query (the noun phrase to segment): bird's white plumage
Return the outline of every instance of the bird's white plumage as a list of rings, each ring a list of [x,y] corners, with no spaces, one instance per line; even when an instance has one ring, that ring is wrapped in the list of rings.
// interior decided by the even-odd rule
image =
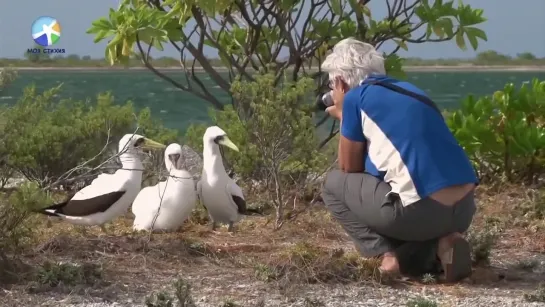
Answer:
[[[133,224],[133,229],[138,230],[175,230],[181,226],[191,213],[196,204],[197,197],[194,180],[189,172],[181,168],[181,160],[182,150],[180,144],[170,144],[165,151],[165,162],[167,169],[170,169],[169,174],[169,178],[165,181],[160,182],[156,185],[142,189],[136,198],[132,206],[132,211],[135,216]],[[178,154],[178,160],[174,162],[170,160],[169,156]]]
[[[87,186],[77,192],[72,198],[74,200],[82,200],[92,198],[104,194],[108,192],[119,191],[123,190],[127,182],[127,178],[123,178],[129,174],[122,172],[117,172],[117,171],[113,174],[101,174],[96,178]]]
[[[218,127],[214,126],[208,128],[203,138],[203,143],[204,147],[203,154],[203,170],[201,178],[197,185],[197,189],[201,201],[206,208],[213,222],[226,223],[226,224],[238,222],[242,216],[238,211],[238,208],[232,197],[234,195],[244,198],[241,188],[230,178],[225,170],[218,144],[214,140],[218,137],[226,137],[226,133]]]
[[[127,134],[120,140],[118,150],[122,153],[118,156],[123,167],[112,174],[101,174],[91,182],[91,184],[78,191],[70,200],[87,200],[101,195],[119,191],[125,191],[125,194],[107,209],[106,211],[93,213],[85,216],[73,216],[61,214],[56,210],[52,209],[43,210],[48,212],[53,213],[71,223],[81,225],[101,225],[125,213],[137,195],[141,187],[143,166],[138,155],[138,151],[133,146],[137,140],[145,137],[135,134]]]

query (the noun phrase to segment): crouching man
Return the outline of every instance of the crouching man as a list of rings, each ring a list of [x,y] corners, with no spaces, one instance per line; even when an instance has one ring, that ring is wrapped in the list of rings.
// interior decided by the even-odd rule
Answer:
[[[422,90],[407,82],[396,80],[385,75],[384,59],[371,45],[349,38],[339,42],[323,62],[322,69],[329,74],[334,105],[327,108],[326,112],[341,122],[338,156],[339,169],[328,173],[323,187],[322,196],[326,207],[353,240],[358,251],[365,257],[379,257],[383,260],[379,270],[383,273],[400,273],[400,257],[396,252],[400,247],[412,244],[420,250],[416,253],[419,259],[427,259],[441,265],[447,282],[456,282],[471,275],[471,261],[469,245],[462,235],[470,226],[476,209],[474,197],[474,190],[478,180],[469,159],[449,130],[440,112]]]

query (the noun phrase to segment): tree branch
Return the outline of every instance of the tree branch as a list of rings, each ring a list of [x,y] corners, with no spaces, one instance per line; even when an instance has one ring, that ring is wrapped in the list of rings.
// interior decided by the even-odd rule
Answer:
[[[166,81],[170,83],[174,86],[183,90],[189,92],[202,99],[206,100],[210,102],[217,108],[221,109],[223,106],[216,98],[210,95],[203,94],[190,89],[190,85],[186,86],[180,83],[168,76],[155,69],[147,59],[149,58],[149,54],[144,52],[144,51],[137,33],[136,38],[136,44],[141,56],[142,63],[156,75]]]

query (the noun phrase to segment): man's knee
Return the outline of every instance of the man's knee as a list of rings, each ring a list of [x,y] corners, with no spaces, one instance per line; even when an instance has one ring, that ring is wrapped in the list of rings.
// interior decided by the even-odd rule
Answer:
[[[346,175],[345,173],[339,170],[332,170],[327,173],[327,174],[325,178],[324,183],[322,187],[322,193],[335,194],[339,193],[339,188],[343,185],[339,184],[343,181],[343,179]]]
[[[321,192],[322,198],[327,207],[328,206],[333,203],[337,202],[341,200],[341,192],[339,189],[340,186],[339,183],[343,175],[342,171],[337,170],[333,170],[328,172],[324,181]]]

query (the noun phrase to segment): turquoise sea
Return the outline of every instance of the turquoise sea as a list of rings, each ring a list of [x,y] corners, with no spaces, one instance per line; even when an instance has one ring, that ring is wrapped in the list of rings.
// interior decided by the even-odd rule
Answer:
[[[203,122],[208,122],[207,109],[211,106],[206,102],[202,101],[188,93],[179,90],[146,70],[128,71],[20,71],[18,80],[9,88],[0,93],[0,103],[15,103],[25,86],[34,83],[39,90],[47,89],[57,85],[63,83],[62,97],[80,99],[94,98],[100,92],[111,91],[115,97],[117,102],[132,100],[137,107],[150,107],[154,115],[162,119],[165,125],[169,127],[184,130],[190,123]],[[440,107],[450,109],[456,108],[463,97],[472,94],[477,96],[490,94],[500,89],[508,82],[512,82],[518,85],[536,78],[545,79],[545,72],[410,72],[407,79],[425,90]],[[223,101],[228,102],[230,98],[218,88],[210,78],[204,76],[205,82],[215,95]],[[169,72],[167,74],[183,82],[183,73]]]

